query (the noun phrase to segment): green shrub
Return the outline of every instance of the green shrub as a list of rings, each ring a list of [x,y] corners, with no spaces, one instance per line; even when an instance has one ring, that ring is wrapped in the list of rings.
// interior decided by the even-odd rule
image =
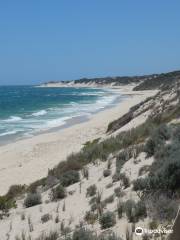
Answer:
[[[105,169],[103,172],[103,176],[106,177],[110,176],[111,174],[111,170],[109,169]]]
[[[89,171],[87,167],[83,167],[82,172],[83,177],[87,179],[88,181],[89,177]]]
[[[61,185],[56,186],[58,187],[52,188],[50,195],[51,200],[54,201],[58,200],[59,199],[64,199],[66,196],[67,195],[66,192],[65,188]]]
[[[119,154],[116,158],[116,172],[119,173],[121,169],[127,160],[128,161],[132,156],[132,151],[130,149],[126,149],[128,150],[125,150],[119,153]]]
[[[125,173],[121,173],[119,176],[119,178],[122,182],[124,186],[124,188],[128,188],[130,185],[130,181],[128,177],[127,177]]]
[[[113,187],[113,183],[109,183],[106,185],[106,189]]]
[[[170,128],[171,127],[166,126],[168,125],[162,124],[156,129],[155,133],[158,137],[159,138],[166,141],[170,139],[171,137],[171,132],[172,132]]]
[[[7,198],[7,196],[0,196],[0,210],[4,212],[8,211],[10,208],[16,207],[15,201],[11,199]]]
[[[128,200],[125,202],[124,209],[124,210],[129,221],[130,222],[135,222],[136,218],[135,220],[135,205],[136,205],[134,201],[132,200]]]
[[[58,240],[59,238],[59,233],[56,231],[49,231],[51,232],[47,234],[43,233],[37,238],[35,239],[38,240]]]
[[[94,236],[93,232],[85,228],[81,227],[80,229],[76,229],[73,233],[72,240],[95,240],[95,236]]]
[[[174,140],[180,142],[180,126],[176,127],[175,128],[173,134],[173,136]]]
[[[41,222],[44,223],[48,222],[51,218],[50,214],[46,213],[48,214],[43,214],[45,215],[41,216]]]
[[[163,124],[154,130],[154,131],[151,136],[146,143],[144,149],[147,154],[148,157],[150,157],[156,153],[159,149],[165,142],[165,141],[170,139],[171,135],[171,130],[165,125]]]
[[[90,205],[94,204],[95,202],[96,204],[96,196],[95,196],[91,198],[89,202]]]
[[[103,201],[105,205],[110,203],[114,202],[114,194],[113,194],[108,197]]]
[[[120,176],[119,178],[120,173],[118,172],[116,172],[112,177],[113,184],[115,182],[121,181],[120,180]]]
[[[163,145],[159,147],[159,151],[155,154],[155,161],[152,163],[148,176],[143,179],[139,179],[134,182],[134,189],[135,191],[140,190],[146,192],[151,191],[149,192],[160,191],[169,191],[172,193],[176,192],[179,188],[180,178],[180,158],[179,160],[180,152],[180,144],[176,141],[171,141],[168,145],[164,146]]]
[[[98,215],[97,214],[90,211],[86,212],[84,219],[88,224],[93,224],[97,221],[98,217]]]
[[[97,206],[96,202],[92,204],[91,205],[91,211],[94,212],[97,210]]]
[[[119,202],[118,200],[117,207],[118,218],[121,219],[123,214],[124,208],[124,202],[123,204],[120,200]]]
[[[25,185],[12,185],[9,189],[6,195],[9,199],[12,199],[17,197],[25,192],[25,187],[26,189]]]
[[[138,191],[148,190],[149,186],[148,188],[149,184],[149,182],[148,178],[139,178],[133,182],[133,190],[137,192]]]
[[[150,168],[150,166],[146,165],[142,166],[139,170],[139,171],[138,175],[141,176],[148,172]]]
[[[46,186],[49,188],[51,188],[57,184],[58,184],[59,180],[54,176],[48,175],[46,179]]]
[[[118,187],[114,189],[114,192],[117,198],[118,197],[119,198],[124,196],[125,193],[124,193],[120,187]]]
[[[116,218],[114,213],[109,211],[105,213],[101,216],[100,221],[101,229],[106,229],[112,227],[116,224]]]
[[[174,197],[170,197],[167,193],[157,193],[153,195],[152,195],[150,199],[149,198],[150,203],[149,210],[150,208],[151,217],[152,215],[153,219],[159,220],[161,222],[171,222],[176,216],[178,211],[179,205],[179,200],[174,199]]]
[[[135,213],[134,214],[136,219],[139,220],[141,218],[146,218],[147,216],[147,211],[146,206],[144,202],[144,201],[141,200],[137,202],[135,208]]]
[[[129,222],[133,222],[133,223],[138,221],[140,218],[144,218],[148,216],[147,215],[146,207],[143,201],[140,201],[136,203],[132,200],[127,200],[124,206],[124,209],[127,217],[129,221]]]
[[[87,188],[87,191],[86,196],[91,197],[95,195],[97,190],[97,188],[95,184],[92,185]]]
[[[147,153],[147,157],[150,157],[154,155],[156,149],[156,145],[155,141],[151,138],[149,138],[145,145],[144,151]]]
[[[40,204],[41,204],[41,195],[38,193],[28,193],[28,194],[24,201],[24,206],[27,208]]]
[[[153,230],[158,228],[158,222],[155,220],[151,220],[153,221],[149,222],[149,229]]]
[[[122,240],[122,238],[118,237],[115,233],[111,232],[106,232],[101,235],[97,237],[99,238],[97,239],[102,240]]]
[[[27,191],[31,193],[36,193],[37,192],[37,188],[40,186],[45,186],[46,184],[46,178],[43,178],[34,182],[28,186]]]
[[[79,182],[80,180],[79,172],[74,170],[70,170],[72,171],[69,171],[61,175],[63,176],[60,177],[60,181],[63,186],[66,187],[75,183]]]

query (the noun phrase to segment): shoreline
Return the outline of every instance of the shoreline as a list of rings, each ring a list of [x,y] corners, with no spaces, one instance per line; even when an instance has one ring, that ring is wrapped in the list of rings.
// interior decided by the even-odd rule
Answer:
[[[125,94],[121,94],[121,92],[119,88],[113,89],[115,88],[106,87],[102,87],[99,89],[107,89],[105,90],[111,94],[109,95],[113,96],[114,93],[115,95],[115,99],[111,101],[113,102],[108,103],[104,106],[101,108],[100,106],[100,108],[93,111],[89,111],[89,113],[76,116],[65,116],[66,120],[63,120],[63,123],[56,126],[53,126],[48,128],[36,129],[34,132],[30,133],[18,133],[13,135],[9,135],[3,136],[3,138],[0,137],[0,146],[4,146],[9,144],[13,142],[13,143],[18,141],[34,137],[45,133],[49,133],[64,129],[72,126],[78,123],[80,123],[88,121],[90,118],[92,116],[100,112],[113,107],[116,105],[125,98],[128,96]],[[64,88],[64,86],[61,86],[57,88]],[[77,87],[72,86],[75,88]],[[92,89],[94,88],[92,87],[91,87]]]
[[[30,138],[23,139],[6,145],[0,146],[0,179],[1,183],[0,188],[0,195],[5,194],[10,186],[16,184],[29,184],[47,175],[48,169],[52,168],[61,161],[65,160],[67,156],[73,152],[78,152],[85,142],[101,137],[106,136],[105,132],[106,132],[108,124],[112,121],[118,118],[124,114],[134,105],[142,101],[146,98],[155,94],[155,91],[139,91],[135,92],[131,90],[128,90],[129,86],[127,86],[117,90],[123,95],[129,95],[129,97],[124,99],[110,108],[107,108],[94,114],[87,120],[82,122],[78,122],[75,124],[65,128],[49,132],[36,135]]]

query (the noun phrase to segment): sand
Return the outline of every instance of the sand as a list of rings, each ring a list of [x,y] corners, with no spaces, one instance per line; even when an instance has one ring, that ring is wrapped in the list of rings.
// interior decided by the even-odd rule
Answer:
[[[128,86],[116,90],[124,94],[128,94],[129,98],[124,100],[113,107],[97,113],[97,114],[91,116],[88,121],[70,126],[69,128],[60,129],[55,132],[45,133],[25,139],[14,142],[0,147],[0,195],[5,194],[10,186],[14,184],[28,184],[47,175],[48,169],[52,168],[61,161],[65,160],[67,156],[73,152],[79,151],[85,142],[101,137],[105,136],[108,124],[112,121],[118,118],[124,114],[134,105],[142,101],[146,98],[154,95],[157,91],[139,91],[135,92],[131,91],[132,87]],[[142,120],[139,118],[138,122]]]

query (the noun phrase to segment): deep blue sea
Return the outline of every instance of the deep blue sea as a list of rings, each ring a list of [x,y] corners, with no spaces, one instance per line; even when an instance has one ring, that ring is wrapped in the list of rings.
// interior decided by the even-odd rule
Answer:
[[[40,132],[64,125],[70,119],[83,116],[88,116],[114,103],[114,102],[118,95],[110,90],[90,88],[39,88],[31,86],[2,86],[0,89],[0,140],[11,137],[29,136]]]

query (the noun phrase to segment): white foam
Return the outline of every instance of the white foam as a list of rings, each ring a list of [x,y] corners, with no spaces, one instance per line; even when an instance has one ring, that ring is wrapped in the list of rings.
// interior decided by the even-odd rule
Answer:
[[[40,111],[33,113],[32,116],[42,116],[47,114],[47,111],[45,110],[40,110]]]
[[[13,130],[15,131],[11,131],[5,132],[0,134],[0,136],[12,135],[17,133],[17,131]]]
[[[119,94],[113,93],[104,93],[99,91],[95,93],[80,93],[80,95],[97,95],[99,92],[99,97],[96,101],[86,100],[88,101],[75,102],[73,101],[69,103],[50,108],[48,108],[48,111],[42,110],[35,112],[31,113],[31,115],[27,115],[23,118],[16,116],[12,116],[9,118],[1,121],[3,121],[5,125],[10,125],[11,127],[10,129],[6,129],[7,132],[1,132],[0,136],[10,135],[18,133],[20,131],[24,132],[26,135],[45,130],[48,130],[55,127],[59,127],[65,125],[67,120],[76,117],[85,116],[89,116],[94,113],[112,104]],[[41,118],[44,114],[46,116]],[[17,129],[18,126],[18,131]]]
[[[5,120],[3,120],[3,121],[8,123],[21,121],[23,119],[21,117],[15,116],[11,116],[11,117]]]
[[[45,129],[46,128],[58,127],[64,125],[67,120],[71,118],[72,117],[63,117],[61,118],[55,119],[47,121],[45,125]]]

